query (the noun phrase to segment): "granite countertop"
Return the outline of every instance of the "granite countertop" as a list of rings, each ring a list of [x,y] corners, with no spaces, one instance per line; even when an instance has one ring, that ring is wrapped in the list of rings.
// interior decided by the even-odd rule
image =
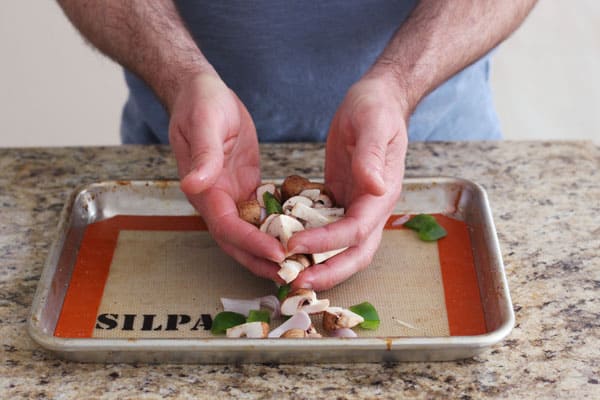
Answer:
[[[600,149],[589,142],[502,142],[498,143],[421,143],[409,145],[407,176],[442,175],[462,177],[480,183],[488,192],[502,249],[516,316],[516,326],[508,338],[475,358],[457,362],[381,364],[266,365],[166,365],[82,364],[60,360],[34,343],[26,333],[26,321],[45,258],[54,236],[59,214],[69,194],[79,185],[110,179],[159,179],[176,177],[175,163],[167,147],[144,147],[0,149],[0,340],[0,398],[205,398],[214,398],[219,394],[245,398],[396,398],[400,397],[469,399],[482,397],[525,398],[600,398],[600,211]],[[313,144],[262,145],[263,175],[279,176],[294,173],[322,177],[323,147]]]

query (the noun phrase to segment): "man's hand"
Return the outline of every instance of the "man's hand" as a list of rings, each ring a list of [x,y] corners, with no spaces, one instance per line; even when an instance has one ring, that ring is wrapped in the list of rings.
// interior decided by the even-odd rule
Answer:
[[[205,220],[213,237],[224,250],[257,275],[277,281],[278,266],[269,260],[276,262],[283,261],[284,251],[279,241],[239,218],[236,203],[250,198],[260,181],[258,142],[254,125],[246,108],[233,92],[213,73],[203,73],[192,76],[181,88],[171,108],[172,112],[169,130],[170,141],[177,160],[182,189]]]
[[[337,202],[346,207],[346,214],[342,220],[324,227],[298,233],[288,242],[291,250],[298,253],[315,253],[345,247],[351,248],[322,264],[306,269],[293,283],[293,287],[311,287],[317,290],[326,290],[345,280],[368,265],[379,245],[383,228],[395,205],[401,191],[407,142],[407,108],[396,85],[383,77],[367,76],[351,87],[333,119],[327,141],[325,177],[326,183],[333,192]]]

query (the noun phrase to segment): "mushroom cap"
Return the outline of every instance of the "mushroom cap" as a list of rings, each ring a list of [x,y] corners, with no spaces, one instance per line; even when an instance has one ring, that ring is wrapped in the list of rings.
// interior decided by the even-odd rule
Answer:
[[[261,221],[261,206],[257,200],[249,200],[240,202],[237,206],[240,218],[256,226],[259,226]]]
[[[299,221],[292,217],[282,214],[277,214],[270,222],[266,228],[266,233],[274,237],[278,238],[287,251],[287,241],[291,238],[292,234],[299,231],[304,230],[303,226]]]
[[[299,289],[289,294],[283,302],[280,310],[282,315],[294,315],[300,310],[309,314],[313,314],[322,312],[329,307],[329,299],[324,299],[318,300],[315,291],[308,289]]]
[[[306,189],[310,182],[309,180],[300,176],[296,175],[290,175],[282,182],[281,188],[282,200],[286,200],[290,198],[299,194],[302,190]]]
[[[264,338],[268,336],[269,330],[269,324],[259,321],[246,323],[229,328],[226,331],[226,336],[230,338],[239,338],[243,337],[252,338]]]
[[[360,323],[364,322],[364,318],[361,316],[347,309],[339,307],[328,307],[323,313],[323,326],[326,331],[331,332],[343,328],[352,328]]]

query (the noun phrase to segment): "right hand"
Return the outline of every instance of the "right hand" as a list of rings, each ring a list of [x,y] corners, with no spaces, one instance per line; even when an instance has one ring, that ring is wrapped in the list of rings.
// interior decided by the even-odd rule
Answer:
[[[253,122],[247,110],[240,100],[215,73],[201,73],[195,75],[182,85],[172,104],[169,137],[177,162],[182,190],[207,224],[209,230],[220,247],[256,275],[281,282],[277,275],[279,268],[275,263],[282,262],[286,255],[279,241],[239,218],[236,203],[251,198],[260,182],[260,176],[258,142]]]

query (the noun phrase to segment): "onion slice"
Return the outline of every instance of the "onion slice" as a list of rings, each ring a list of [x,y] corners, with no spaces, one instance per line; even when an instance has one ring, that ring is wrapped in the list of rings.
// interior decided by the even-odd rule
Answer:
[[[348,338],[354,338],[358,336],[355,331],[349,328],[339,328],[329,333],[331,337]]]
[[[391,225],[395,227],[398,226],[402,225],[407,222],[410,218],[410,214],[406,214],[399,217],[392,222]]]
[[[270,309],[272,310],[271,315],[272,319],[276,318],[280,316],[280,302],[276,295],[269,295],[268,296],[264,296],[258,299],[260,303],[260,305]]]
[[[312,322],[309,316],[305,311],[299,311],[277,328],[273,330],[268,334],[268,338],[278,338],[285,332],[291,329],[300,329],[306,331],[309,329],[312,324]]]
[[[261,302],[259,298],[248,300],[241,299],[221,298],[221,302],[223,305],[225,311],[230,311],[238,313],[243,315],[247,317],[251,309],[252,310],[259,310]]]

